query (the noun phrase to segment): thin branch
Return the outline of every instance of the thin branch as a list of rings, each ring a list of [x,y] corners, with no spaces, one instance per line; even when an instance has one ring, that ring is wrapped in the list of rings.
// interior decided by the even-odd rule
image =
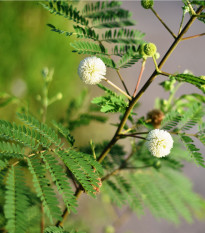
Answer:
[[[186,40],[200,37],[205,35],[205,33],[200,33],[202,34],[199,34],[187,37],[183,38],[182,39],[182,40]]]
[[[118,69],[116,71],[125,89],[128,95],[130,96],[130,94],[124,81]]]
[[[109,80],[106,78],[102,80],[106,81],[108,84],[109,84],[120,92],[124,95],[130,100],[132,100],[132,98],[125,92],[113,83]]]
[[[151,9],[152,11],[159,20],[163,25],[170,33],[173,37],[174,39],[178,38],[176,36],[172,31],[165,23],[160,17],[157,13],[152,7]]]
[[[135,134],[120,134],[119,136],[122,138],[128,137],[132,137],[146,140],[146,138],[144,137],[139,136]]]
[[[138,79],[137,84],[135,90],[133,94],[133,97],[135,97],[140,83],[143,72],[144,72],[146,60],[143,60],[141,67],[141,69]]]

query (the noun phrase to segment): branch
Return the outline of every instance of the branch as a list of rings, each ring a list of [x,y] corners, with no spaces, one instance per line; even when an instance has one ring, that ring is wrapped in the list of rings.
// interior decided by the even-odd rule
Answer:
[[[202,34],[199,34],[187,37],[183,38],[182,39],[182,40],[186,40],[200,37],[205,35],[205,33],[200,33]]]
[[[160,17],[155,10],[151,7],[151,9],[152,11],[159,20],[163,25],[170,33],[173,37],[174,39],[177,38],[176,36],[171,30]]]

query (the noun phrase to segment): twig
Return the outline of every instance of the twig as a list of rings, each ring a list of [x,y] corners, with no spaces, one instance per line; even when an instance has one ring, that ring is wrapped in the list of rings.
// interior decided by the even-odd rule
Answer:
[[[152,7],[151,9],[152,11],[159,20],[163,25],[170,33],[173,37],[174,39],[178,38],[176,36],[171,30],[160,17],[157,13]]]
[[[144,72],[146,60],[143,60],[140,73],[139,75],[137,84],[135,90],[133,94],[133,97],[135,97],[140,83],[143,72]]]
[[[205,35],[205,33],[200,33],[202,34],[199,34],[187,37],[183,38],[182,39],[182,40],[186,40],[200,37]]]
[[[130,94],[124,81],[118,69],[116,71],[125,89],[127,94],[130,96]]]
[[[126,93],[121,89],[109,80],[106,78],[102,79],[107,82],[109,84],[120,92],[124,95],[130,100],[132,100],[132,98]]]

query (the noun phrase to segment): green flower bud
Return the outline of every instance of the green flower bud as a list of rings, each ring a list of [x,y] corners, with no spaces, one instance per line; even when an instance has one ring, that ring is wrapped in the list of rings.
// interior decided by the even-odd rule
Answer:
[[[144,53],[148,56],[150,57],[154,56],[157,50],[157,49],[155,45],[156,44],[150,43],[148,43],[144,45],[143,50],[144,48]]]
[[[153,7],[154,3],[154,1],[152,0],[141,0],[141,4],[144,9],[149,9]]]
[[[199,76],[200,79],[205,80],[205,76]]]

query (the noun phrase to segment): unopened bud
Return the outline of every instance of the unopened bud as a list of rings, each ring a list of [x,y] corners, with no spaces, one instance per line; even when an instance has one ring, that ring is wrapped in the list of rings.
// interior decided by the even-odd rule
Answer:
[[[141,4],[144,9],[149,9],[153,7],[154,3],[154,1],[152,0],[141,0]]]
[[[154,45],[156,44],[151,43],[147,43],[146,45],[145,43],[143,50],[144,48],[144,52],[147,56],[151,57],[154,56],[157,50],[156,46]]]

